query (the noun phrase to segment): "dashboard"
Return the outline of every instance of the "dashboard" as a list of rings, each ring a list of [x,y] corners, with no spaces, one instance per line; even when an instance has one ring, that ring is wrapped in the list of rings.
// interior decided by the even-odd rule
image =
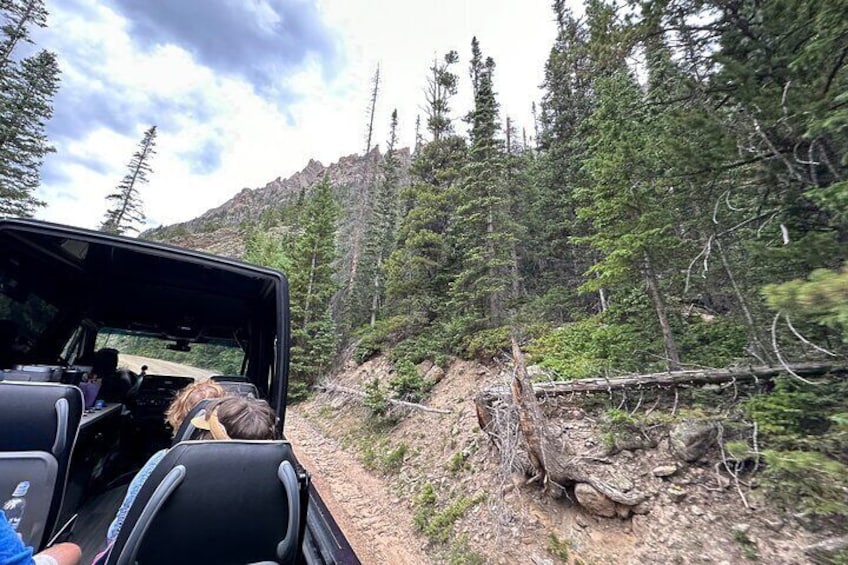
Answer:
[[[134,418],[141,420],[154,419],[161,422],[165,411],[178,391],[195,382],[193,378],[185,377],[158,375],[149,375],[144,376],[136,392],[128,403]]]

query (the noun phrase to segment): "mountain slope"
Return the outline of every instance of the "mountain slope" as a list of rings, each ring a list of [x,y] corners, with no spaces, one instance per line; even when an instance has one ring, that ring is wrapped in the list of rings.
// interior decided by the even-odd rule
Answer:
[[[342,157],[338,161],[327,166],[313,159],[300,171],[285,179],[279,177],[258,188],[245,188],[226,202],[186,222],[156,228],[143,233],[142,237],[198,250],[210,252],[240,259],[244,249],[243,229],[248,225],[260,222],[284,206],[295,203],[300,196],[306,193],[326,175],[330,180],[344,210],[349,212],[367,206],[371,187],[379,177],[379,166],[384,156],[376,148],[366,155],[354,154]],[[411,158],[409,149],[403,148],[396,153],[401,165],[401,184],[407,184]],[[339,232],[344,233],[354,214],[348,214],[342,221]]]

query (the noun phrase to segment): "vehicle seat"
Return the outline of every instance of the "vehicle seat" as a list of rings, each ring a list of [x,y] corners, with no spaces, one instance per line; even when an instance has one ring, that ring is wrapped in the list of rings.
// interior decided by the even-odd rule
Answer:
[[[25,543],[39,549],[43,547],[56,525],[65,491],[68,469],[83,410],[83,398],[80,390],[70,385],[8,382],[0,382],[0,501],[9,500],[17,484],[29,480],[30,486],[24,498],[26,503],[23,518],[18,529]]]
[[[220,564],[240,564],[261,562],[294,563],[301,543],[306,505],[306,482],[301,490],[290,444],[285,441],[234,441],[193,441],[181,443],[169,450],[145,482],[133,503],[107,560],[107,565],[159,565],[191,563]]]
[[[175,432],[172,445],[175,445],[183,441],[191,440],[197,428],[192,423],[192,419],[204,412],[206,407],[217,399],[211,398],[207,398],[199,401],[188,413],[177,431]]]
[[[245,377],[241,376],[225,376],[214,376],[210,379],[215,381],[230,395],[257,399],[260,398],[258,388]]]

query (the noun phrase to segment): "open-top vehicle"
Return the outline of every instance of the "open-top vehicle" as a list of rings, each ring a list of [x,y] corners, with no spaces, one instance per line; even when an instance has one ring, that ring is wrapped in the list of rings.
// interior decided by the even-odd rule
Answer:
[[[266,399],[276,412],[281,433],[285,428],[290,339],[287,280],[281,273],[232,260],[155,243],[29,220],[0,218],[0,501],[23,509],[16,527],[28,544],[41,549],[57,538],[80,544],[86,561],[103,548],[106,531],[134,474],[151,454],[180,440],[164,422],[164,412],[174,394],[197,378],[213,378],[233,393]],[[167,453],[136,498],[107,563],[148,563],[359,562],[286,442],[183,441]],[[84,382],[88,374],[100,376],[99,389]]]

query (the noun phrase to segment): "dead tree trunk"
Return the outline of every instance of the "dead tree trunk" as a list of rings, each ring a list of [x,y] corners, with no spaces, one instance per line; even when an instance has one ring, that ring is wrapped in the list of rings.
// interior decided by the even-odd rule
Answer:
[[[519,428],[525,440],[530,460],[536,474],[534,478],[541,479],[543,486],[552,483],[561,487],[582,482],[590,485],[613,501],[630,506],[636,505],[645,498],[636,494],[622,492],[592,473],[590,468],[592,459],[575,455],[569,446],[553,439],[536,398],[517,339],[512,337],[512,350],[515,367],[514,375],[511,383],[512,397],[517,409],[519,421]]]
[[[773,378],[787,372],[783,366],[757,366],[710,370],[691,370],[635,375],[606,378],[589,378],[570,381],[550,382],[539,382],[532,385],[535,395],[540,396],[545,395],[552,396],[584,392],[608,392],[625,389],[640,389],[648,387],[669,387],[694,384],[718,384],[733,381],[741,382]],[[846,366],[831,362],[811,362],[791,365],[790,370],[803,377],[812,377],[821,376],[831,372],[846,373]],[[506,398],[510,392],[507,387],[492,387],[480,392],[478,397],[482,403],[490,403],[494,400]]]

